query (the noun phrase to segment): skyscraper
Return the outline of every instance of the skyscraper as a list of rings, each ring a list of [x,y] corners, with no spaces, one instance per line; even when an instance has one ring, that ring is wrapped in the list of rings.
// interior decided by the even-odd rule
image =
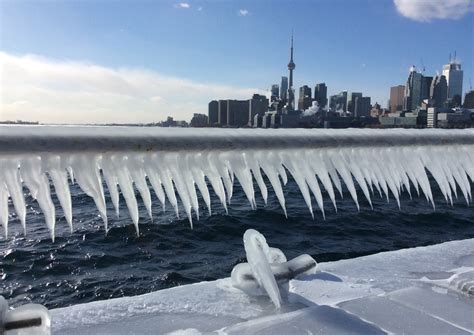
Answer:
[[[317,102],[320,107],[324,107],[326,106],[328,102],[327,95],[327,87],[325,83],[317,83],[314,90],[314,98]]]
[[[306,85],[305,85],[301,87],[300,86],[299,92],[298,109],[301,110],[305,110],[311,106],[312,104],[312,99],[311,88]]]
[[[288,97],[288,77],[284,76],[281,77],[280,94],[280,98],[282,101],[286,101]]]
[[[292,33],[291,41],[290,58],[290,62],[288,63],[289,77],[288,98],[288,105],[287,109],[290,110],[294,110],[295,104],[294,92],[293,87],[293,71],[295,68],[295,64],[293,60],[293,35]]]
[[[430,98],[434,100],[434,107],[436,107],[440,108],[444,107],[447,100],[447,96],[448,88],[446,78],[444,75],[436,75],[433,79],[431,84],[430,91]]]
[[[330,108],[332,111],[345,112],[347,111],[347,91],[343,91],[339,93],[339,94],[331,96],[329,104]]]
[[[457,94],[460,98],[462,95],[463,71],[461,69],[461,65],[456,59],[450,61],[450,63],[443,66],[443,74],[446,78],[447,83],[448,87],[448,100],[452,100]]]
[[[405,88],[403,110],[414,110],[421,105],[422,99],[422,81],[423,75],[417,72],[415,66],[410,67],[410,73]]]
[[[390,90],[390,102],[389,106],[391,114],[392,113],[394,113],[398,111],[402,111],[403,110],[403,106],[404,94],[405,86],[403,85],[396,85],[398,86],[391,87]]]
[[[433,78],[434,77],[427,76],[423,76],[422,78],[421,97],[421,101],[425,100],[430,98],[430,90]]]
[[[218,119],[219,105],[218,101],[214,100],[210,102],[209,101],[208,110],[208,117],[209,125],[213,125],[217,123],[218,123]]]
[[[268,110],[269,101],[268,100],[266,96],[257,94],[254,94],[250,100],[249,101],[249,109],[248,122],[248,126],[251,126],[255,119],[255,115],[258,115],[261,119]],[[273,99],[273,95],[272,93],[272,97]]]
[[[278,100],[279,96],[279,85],[277,84],[273,84],[271,88],[271,100],[272,102]]]
[[[469,109],[474,109],[474,91],[472,90],[465,94],[465,95],[463,107]]]
[[[228,104],[228,100],[219,100],[218,103],[218,123],[221,127],[223,126],[227,126],[227,114]]]
[[[362,97],[362,93],[356,92],[351,92],[351,94],[348,94],[347,97],[347,111],[350,112],[355,116],[355,101],[357,97],[363,98]]]
[[[370,111],[372,107],[371,104],[371,98],[369,97],[356,96],[353,102],[354,108],[354,116],[357,117],[366,117],[370,116]]]

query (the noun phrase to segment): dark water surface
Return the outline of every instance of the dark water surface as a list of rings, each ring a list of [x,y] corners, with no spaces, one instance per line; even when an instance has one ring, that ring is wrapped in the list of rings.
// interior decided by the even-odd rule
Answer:
[[[402,196],[400,211],[393,197],[388,203],[375,194],[373,211],[359,191],[361,211],[357,212],[348,192],[344,191],[344,199],[338,198],[338,213],[334,209],[325,193],[326,222],[323,220],[314,200],[315,216],[313,220],[295,183],[291,179],[285,189],[288,219],[286,219],[271,188],[267,207],[257,191],[258,210],[252,211],[238,183],[234,188],[234,194],[227,216],[214,195],[213,200],[213,215],[209,217],[204,204],[201,200],[201,221],[195,221],[192,231],[183,211],[180,219],[176,219],[168,202],[165,213],[153,193],[153,223],[148,217],[138,195],[140,212],[140,234],[138,238],[122,198],[120,217],[116,218],[111,203],[108,198],[109,232],[106,236],[94,202],[76,186],[72,186],[74,231],[71,235],[54,194],[57,212],[56,241],[52,243],[41,212],[36,202],[27,195],[27,237],[23,237],[19,223],[10,202],[10,236],[8,240],[0,237],[0,292],[13,306],[33,301],[53,308],[117,297],[141,294],[170,287],[229,276],[234,265],[245,260],[242,237],[246,229],[253,228],[264,234],[269,244],[282,249],[289,258],[302,253],[309,253],[319,262],[336,260],[403,248],[428,245],[451,240],[474,238],[474,210],[461,197],[452,205],[447,205],[437,186],[432,184],[436,205],[435,212],[422,195],[411,200],[405,192]]]

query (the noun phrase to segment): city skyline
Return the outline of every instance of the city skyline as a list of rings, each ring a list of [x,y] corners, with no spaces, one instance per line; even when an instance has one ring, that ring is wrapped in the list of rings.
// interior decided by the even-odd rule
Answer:
[[[405,84],[410,65],[424,66],[429,75],[436,75],[448,61],[448,55],[456,50],[464,69],[463,96],[469,89],[469,81],[472,76],[472,8],[471,4],[443,8],[430,12],[433,3],[419,2],[418,9],[405,6],[402,0],[377,2],[359,1],[354,3],[320,1],[313,3],[274,3],[277,18],[285,10],[302,14],[309,7],[321,21],[290,20],[273,22],[263,10],[271,4],[186,2],[163,2],[153,4],[157,18],[153,20],[145,13],[151,4],[139,2],[120,23],[113,20],[128,7],[121,3],[109,8],[102,3],[67,3],[43,4],[2,2],[2,45],[0,51],[2,79],[1,119],[19,119],[58,123],[65,122],[83,123],[100,122],[151,122],[165,119],[167,115],[188,119],[195,113],[205,114],[209,100],[224,98],[248,99],[255,93],[270,95],[270,86],[289,74],[286,68],[292,27],[294,29],[295,59],[294,88],[325,82],[328,88],[328,97],[341,91],[362,92],[383,106],[387,105],[391,86]],[[348,11],[340,15],[346,25],[356,24],[357,13],[364,12],[363,19],[377,18],[385,22],[365,22],[350,29],[324,20],[321,13],[329,9],[336,13]],[[415,30],[423,39],[414,44],[406,35],[407,30]],[[213,17],[229,23],[217,33],[217,22],[207,22]],[[55,13],[44,27],[38,27],[45,14]],[[405,44],[391,46],[390,42],[402,41],[405,33]],[[230,41],[224,38],[236,31],[240,32]],[[277,26],[271,38],[266,33]],[[376,25],[378,31],[367,31]],[[97,23],[94,19],[101,18],[103,22]],[[63,31],[56,31],[61,23]],[[137,22],[144,15],[143,23]]]

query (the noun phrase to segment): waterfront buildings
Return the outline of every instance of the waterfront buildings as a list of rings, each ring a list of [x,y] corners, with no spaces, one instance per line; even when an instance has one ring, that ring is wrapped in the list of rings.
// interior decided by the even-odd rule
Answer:
[[[280,93],[279,95],[280,89],[278,84],[273,84],[271,88],[271,102],[277,101],[280,97]]]
[[[422,74],[417,72],[415,66],[411,66],[409,76],[405,88],[403,110],[414,110],[421,105],[422,99],[422,84],[423,78]]]
[[[369,117],[372,106],[371,105],[371,98],[369,97],[357,96],[356,98],[355,96],[354,109],[354,117]]]
[[[450,102],[457,96],[459,101],[462,96],[463,72],[461,69],[461,64],[455,59],[451,61],[447,64],[443,66],[443,74],[446,78],[448,88],[447,95]]]
[[[219,122],[219,117],[218,119],[219,111],[219,105],[218,101],[214,100],[208,103],[208,117],[209,125],[214,126],[212,125],[217,125]]]
[[[433,79],[431,83],[430,92],[430,99],[434,100],[433,104],[435,108],[436,107],[440,108],[444,107],[447,101],[447,95],[448,89],[446,77],[443,75],[436,75]]]
[[[347,91],[343,91],[338,94],[330,97],[329,106],[331,110],[341,112],[346,112],[347,110]]]
[[[327,95],[327,87],[325,83],[317,83],[314,90],[314,100],[317,101],[317,102],[320,107],[324,107],[326,106],[328,102]]]
[[[390,101],[389,108],[391,113],[394,113],[398,111],[402,111],[403,109],[403,103],[405,87],[404,85],[398,85],[390,88]]]
[[[209,121],[208,116],[204,114],[194,113],[192,118],[190,122],[190,126],[193,127],[207,127],[209,123]]]
[[[281,100],[286,102],[288,97],[288,77],[284,76],[281,77],[280,94],[280,98]]]
[[[474,90],[472,90],[465,94],[463,107],[467,109],[474,109]]]
[[[300,86],[299,92],[298,109],[301,110],[305,110],[311,106],[313,101],[312,96],[311,89],[309,86],[305,85],[301,87]]]

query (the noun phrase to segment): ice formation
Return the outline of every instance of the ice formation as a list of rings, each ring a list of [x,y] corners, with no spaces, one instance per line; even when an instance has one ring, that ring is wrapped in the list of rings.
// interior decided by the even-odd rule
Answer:
[[[9,335],[49,335],[51,330],[51,318],[48,310],[44,306],[37,304],[26,304],[12,310],[9,308],[8,304],[4,298],[0,295],[0,334]]]
[[[374,192],[389,198],[390,192],[400,206],[399,196],[402,191],[421,193],[435,207],[427,173],[430,172],[448,202],[452,202],[459,189],[468,205],[472,199],[471,183],[474,178],[474,130],[407,130],[403,129],[383,130],[361,129],[177,129],[134,127],[12,126],[1,126],[0,131],[0,223],[8,235],[8,202],[10,197],[24,231],[26,211],[22,186],[26,186],[44,213],[46,223],[54,241],[55,209],[51,197],[51,183],[72,230],[72,202],[69,188],[70,182],[76,182],[85,193],[93,198],[107,231],[107,216],[104,189],[108,190],[117,214],[119,210],[119,195],[123,196],[138,234],[138,208],[135,188],[139,193],[151,218],[152,203],[149,184],[164,208],[167,198],[178,216],[178,197],[192,226],[194,216],[199,219],[198,191],[211,214],[210,189],[214,192],[226,210],[232,196],[235,178],[239,181],[252,208],[256,207],[254,180],[265,203],[268,197],[267,178],[286,216],[283,187],[287,182],[289,172],[300,189],[309,211],[313,215],[312,195],[324,219],[323,190],[328,195],[337,211],[336,192],[342,194],[342,183],[345,183],[358,209],[359,205],[356,183],[370,204]]]
[[[316,270],[316,262],[311,256],[304,254],[297,257],[289,261],[280,249],[269,247],[264,236],[254,229],[248,229],[244,234],[243,240],[248,263],[241,263],[236,265],[231,274],[232,285],[251,295],[258,295],[265,293],[269,296],[276,308],[281,308],[281,298],[279,284],[287,283],[291,279],[301,274],[314,274]]]

